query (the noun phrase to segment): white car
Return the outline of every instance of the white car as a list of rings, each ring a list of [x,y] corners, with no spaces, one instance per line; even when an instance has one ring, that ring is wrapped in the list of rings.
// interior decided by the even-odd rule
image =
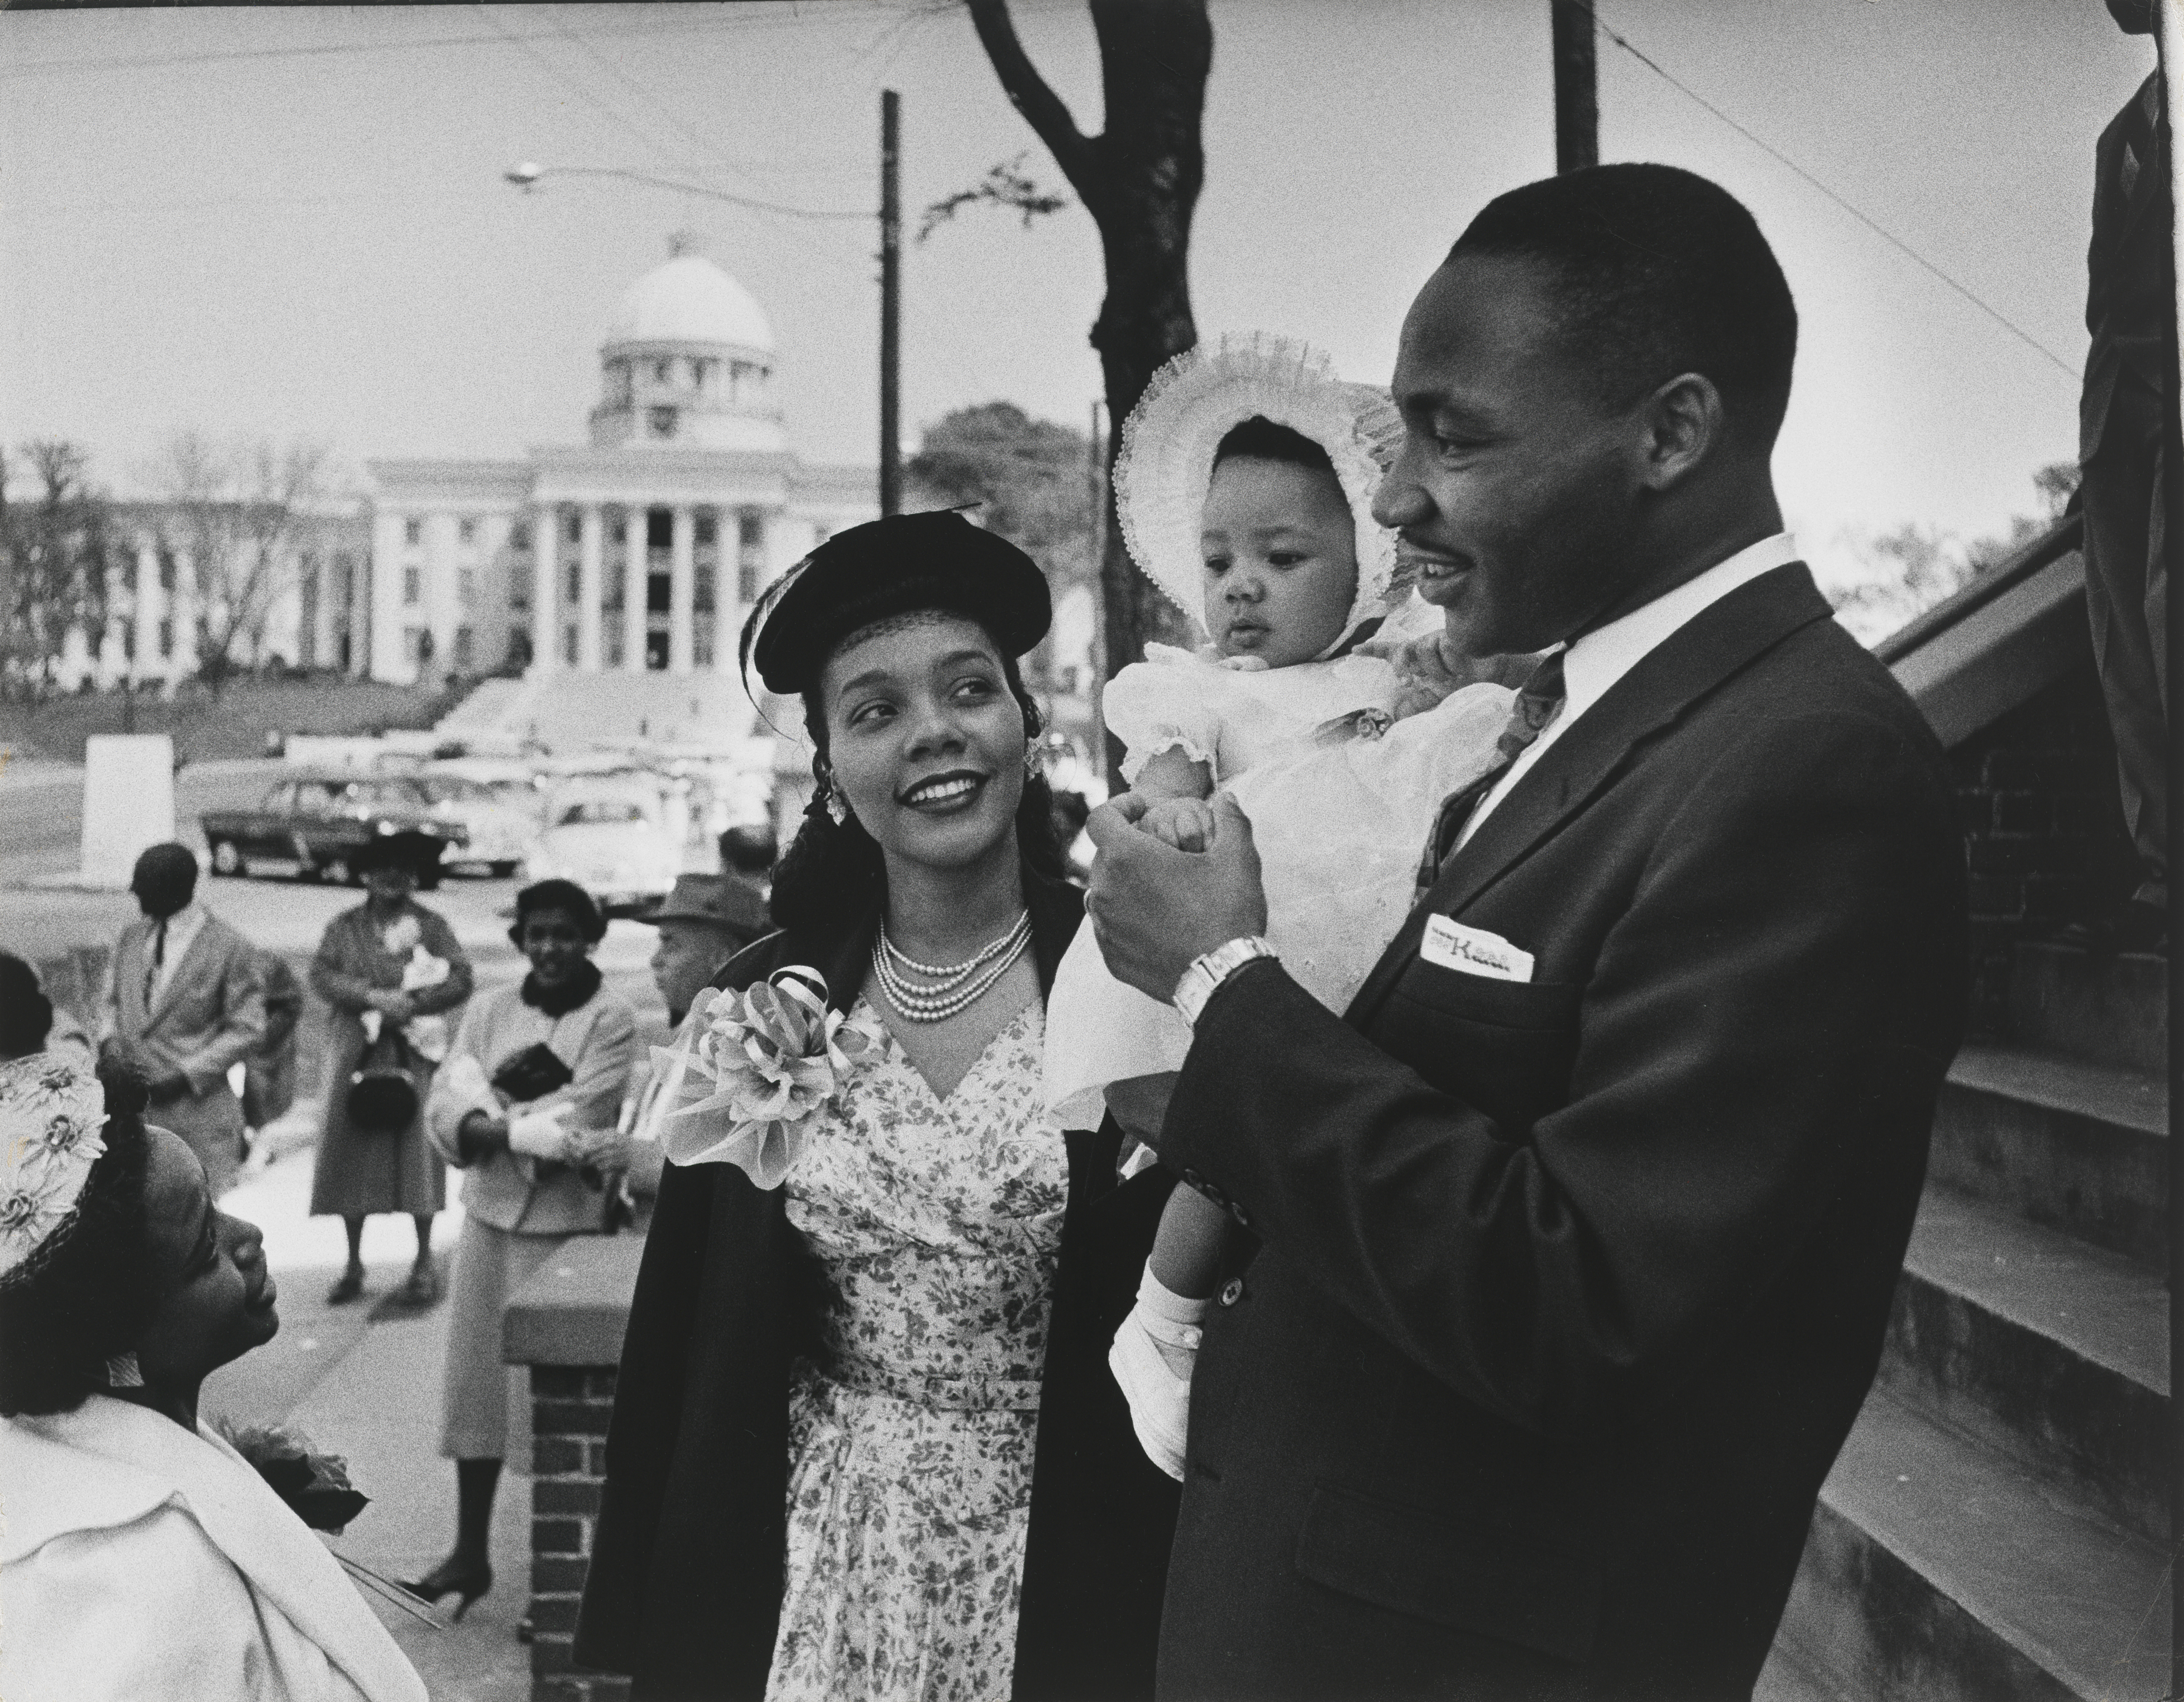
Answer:
[[[545,825],[533,840],[524,861],[523,876],[526,883],[552,878],[567,879],[583,887],[604,909],[630,909],[665,896],[682,868],[682,848],[668,825],[663,801],[655,790],[632,785],[578,784],[559,790],[549,804]]]
[[[538,831],[538,817],[492,786],[472,778],[426,770],[406,778],[426,796],[435,818],[459,823],[467,830],[467,840],[457,863],[484,866],[495,876],[505,876],[516,872]]]

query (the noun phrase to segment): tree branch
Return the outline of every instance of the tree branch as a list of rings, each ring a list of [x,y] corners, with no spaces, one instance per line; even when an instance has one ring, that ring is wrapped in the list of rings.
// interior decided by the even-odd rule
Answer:
[[[1032,64],[1018,38],[1006,0],[966,0],[974,27],[1003,88],[1013,105],[1046,145],[1060,168],[1096,219],[1106,199],[1106,177],[1092,142],[1082,133],[1067,106]]]

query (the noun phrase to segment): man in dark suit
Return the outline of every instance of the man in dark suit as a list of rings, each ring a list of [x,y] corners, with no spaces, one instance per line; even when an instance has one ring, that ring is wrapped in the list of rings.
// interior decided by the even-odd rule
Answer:
[[[1170,1698],[1723,1699],[1747,1697],[1769,1648],[1821,1483],[1869,1385],[1920,1189],[1932,1111],[1967,998],[1962,856],[1938,745],[1893,678],[1839,628],[1782,532],[1769,463],[1788,395],[1797,319],[1786,283],[1749,213],[1717,187],[1672,167],[1611,165],[1514,190],[1481,212],[1412,305],[1394,381],[1407,438],[1376,506],[1403,534],[1463,651],[1551,651],[1504,736],[1509,765],[1448,806],[1421,868],[1426,891],[1345,1017],[1320,1007],[1262,950],[1265,907],[1245,818],[1223,801],[1212,849],[1188,855],[1132,829],[1133,799],[1097,813],[1090,907],[1110,967],[1148,993],[1175,998],[1197,1030],[1162,1129],[1161,1155],[1240,1225],[1195,1376],[1185,1485],[1162,1630],[1161,1694]]]
[[[2074,932],[2091,944],[2123,949],[2165,948],[2168,743],[2165,706],[2168,498],[2163,475],[2170,365],[2164,330],[2175,312],[2170,169],[2160,72],[2154,71],[2101,135],[2097,148],[2086,315],[2091,335],[2080,415],[2087,605],[2099,676],[2117,748],[2121,803],[2139,859],[2140,883],[2119,909]],[[2126,33],[2146,34],[2154,27],[2150,0],[2109,0],[2110,14]]]

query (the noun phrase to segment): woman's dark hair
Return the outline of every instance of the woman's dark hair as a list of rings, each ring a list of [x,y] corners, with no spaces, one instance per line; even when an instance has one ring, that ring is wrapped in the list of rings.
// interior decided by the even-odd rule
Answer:
[[[0,1285],[0,1417],[68,1412],[107,1383],[106,1361],[137,1346],[157,1307],[147,1234],[144,1194],[148,1145],[142,1114],[148,1101],[142,1078],[111,1065],[98,1071],[105,1093],[104,1153],[92,1165],[72,1217]]]
[[[818,688],[803,693],[805,724],[816,751],[811,767],[817,784],[799,831],[775,869],[769,907],[774,923],[785,928],[819,927],[842,911],[873,900],[883,890],[884,867],[879,845],[854,817],[836,823],[824,807],[831,781],[827,724]],[[1033,871],[1058,879],[1065,873],[1065,861],[1052,824],[1050,788],[1043,774],[1028,774],[1016,817],[1019,855]],[[1043,715],[1023,683],[1017,662],[996,642],[1006,686],[1022,713],[1028,749],[1035,744],[1044,727]]]
[[[509,930],[510,940],[519,950],[522,950],[524,925],[532,913],[559,910],[566,912],[576,923],[583,939],[589,944],[597,944],[606,933],[606,922],[592,897],[582,887],[566,879],[554,878],[537,882],[520,890],[515,896],[515,918]]]
[[[54,1012],[34,968],[24,958],[0,951],[0,1058],[25,1056],[44,1049]]]
[[[1240,422],[1223,437],[1215,450],[1214,466],[1235,458],[1271,460],[1330,472],[1334,471],[1331,458],[1324,448],[1306,435],[1256,415]]]

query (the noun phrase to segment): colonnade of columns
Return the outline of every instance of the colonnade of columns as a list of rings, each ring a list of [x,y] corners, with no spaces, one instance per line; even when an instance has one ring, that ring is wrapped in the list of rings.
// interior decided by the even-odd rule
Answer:
[[[761,510],[711,505],[546,501],[532,506],[531,525],[534,583],[532,611],[533,666],[548,672],[571,667],[583,671],[647,672],[660,656],[666,672],[682,674],[723,664],[738,601],[737,589],[747,519],[755,530],[749,548],[764,561],[767,518]],[[618,645],[610,635],[607,510],[619,510],[622,525]],[[711,606],[699,607],[698,517],[703,509],[713,516]],[[650,516],[663,510],[669,516],[668,544],[663,550],[650,544]],[[650,584],[656,574],[666,580],[665,611],[651,607]],[[702,642],[701,625],[709,625],[710,642]]]

